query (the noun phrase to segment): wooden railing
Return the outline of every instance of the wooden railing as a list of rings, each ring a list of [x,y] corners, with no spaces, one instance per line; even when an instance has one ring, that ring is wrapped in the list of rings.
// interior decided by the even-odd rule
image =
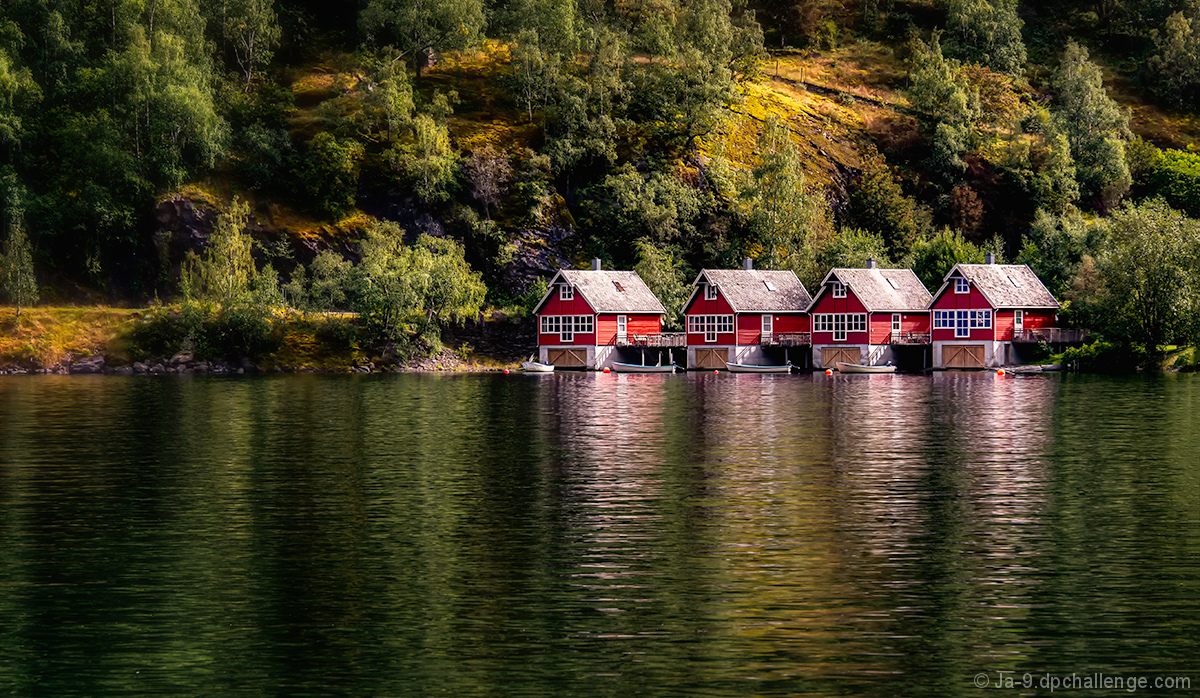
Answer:
[[[811,343],[811,333],[768,333],[760,335],[760,344],[767,346],[792,347],[803,346],[809,346]]]
[[[680,348],[686,346],[686,333],[660,333],[656,334],[635,334],[617,335],[616,345],[622,347]]]
[[[906,332],[892,332],[889,338],[889,344],[908,345],[922,345],[931,343],[931,332],[916,332],[908,331]]]
[[[1064,328],[1032,328],[1034,329],[1014,330],[1012,336],[1012,341],[1018,343],[1032,343],[1045,342],[1049,344],[1061,344],[1082,343],[1090,333],[1087,329]]]

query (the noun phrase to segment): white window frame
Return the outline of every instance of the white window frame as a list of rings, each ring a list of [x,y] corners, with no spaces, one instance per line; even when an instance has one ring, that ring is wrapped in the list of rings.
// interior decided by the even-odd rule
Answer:
[[[714,343],[718,341],[718,334],[725,333],[732,333],[734,329],[734,315],[688,315],[688,334],[704,334],[706,343]]]
[[[561,284],[559,290],[559,301],[573,301],[574,297],[574,288],[569,284]]]
[[[769,340],[773,334],[773,316],[770,314],[765,314],[761,316],[761,341]]]
[[[847,298],[846,287],[841,281],[835,281],[831,283],[831,293],[833,298]]]
[[[716,287],[713,283],[709,282],[705,284],[705,300],[716,300],[718,297],[718,292]]]
[[[968,311],[956,311],[954,329],[956,338],[969,338],[971,329],[969,325]]]
[[[902,314],[894,313],[891,319],[891,331],[894,333],[900,333],[902,330]]]
[[[616,334],[619,339],[624,339],[627,335],[627,315],[617,315],[617,330]]]
[[[847,314],[841,313],[833,315],[833,341],[838,342],[843,342],[847,340]]]
[[[540,334],[558,334],[560,343],[573,343],[575,334],[589,334],[594,332],[594,315],[542,315],[540,321]]]
[[[1014,332],[1022,332],[1024,325],[1024,315],[1023,310],[1018,309],[1014,311]]]
[[[959,277],[954,277],[955,285],[954,292],[957,294],[966,294],[970,292],[969,282],[965,278]]]

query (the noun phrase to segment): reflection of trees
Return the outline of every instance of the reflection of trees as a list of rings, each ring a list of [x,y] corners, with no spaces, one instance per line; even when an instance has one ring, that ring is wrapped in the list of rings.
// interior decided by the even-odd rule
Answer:
[[[1121,379],[943,374],[927,377],[627,376],[589,374],[533,376],[296,377],[246,380],[138,381],[72,379],[0,384],[0,583],[0,643],[6,650],[0,681],[18,694],[235,693],[251,686],[288,694],[336,688],[348,694],[467,692],[565,694],[732,693],[960,693],[977,671],[1167,670],[1196,655],[1200,514],[1195,507],[1200,441],[1190,419],[1200,403],[1187,376]]]

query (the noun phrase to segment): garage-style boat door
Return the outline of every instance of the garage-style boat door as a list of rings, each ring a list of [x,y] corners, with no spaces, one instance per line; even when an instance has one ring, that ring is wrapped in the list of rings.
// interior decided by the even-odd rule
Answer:
[[[698,348],[696,351],[696,364],[695,368],[702,369],[725,369],[728,358],[728,349],[704,349]]]
[[[943,366],[947,368],[985,368],[985,347],[981,345],[949,345],[942,348],[942,354]]]
[[[835,368],[838,362],[853,364],[861,364],[861,349],[857,347],[824,347],[822,350],[822,364],[824,368]]]
[[[587,364],[587,353],[586,349],[566,348],[568,349],[549,349],[547,352],[548,362],[558,368],[586,368]]]

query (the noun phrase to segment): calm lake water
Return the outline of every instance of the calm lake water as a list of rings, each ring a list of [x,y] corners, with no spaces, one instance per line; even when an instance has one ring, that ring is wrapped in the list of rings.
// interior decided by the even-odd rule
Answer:
[[[224,380],[97,377],[11,377],[0,379],[0,693],[25,696],[197,695],[501,696],[986,695],[974,681],[1080,674],[1189,677],[1200,693],[1200,377],[1179,375],[1121,378],[1066,376],[998,377],[983,373],[920,376],[530,375],[283,376]]]

